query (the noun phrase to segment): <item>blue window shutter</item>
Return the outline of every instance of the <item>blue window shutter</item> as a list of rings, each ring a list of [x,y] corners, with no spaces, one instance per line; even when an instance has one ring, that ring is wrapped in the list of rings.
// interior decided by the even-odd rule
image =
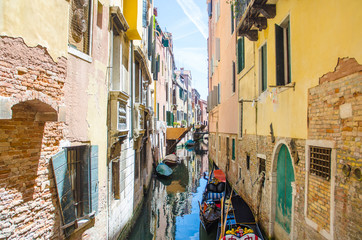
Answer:
[[[52,157],[52,163],[54,174],[58,195],[61,211],[62,216],[64,225],[69,224],[75,221],[76,219],[75,211],[73,194],[72,192],[69,173],[67,159],[66,154],[66,150],[62,150]]]
[[[91,212],[98,212],[98,145],[92,145],[90,149],[91,149],[90,160],[90,190],[91,208]]]
[[[79,149],[79,153],[80,155],[78,161],[81,161],[81,175],[82,179],[81,184],[81,188],[78,190],[81,191],[83,210],[82,215],[86,215],[92,212],[90,203],[91,201],[91,197],[89,189],[90,189],[90,160],[89,162],[90,156],[90,147],[86,145],[85,145],[80,148]]]

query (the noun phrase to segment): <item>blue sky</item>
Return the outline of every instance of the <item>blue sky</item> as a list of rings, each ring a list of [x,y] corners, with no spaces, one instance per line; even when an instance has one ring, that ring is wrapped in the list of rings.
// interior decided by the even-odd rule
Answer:
[[[158,12],[157,20],[162,30],[172,33],[174,46],[173,47],[176,66],[179,70],[182,66],[187,70],[191,70],[192,78],[193,82],[192,87],[197,89],[200,94],[202,99],[207,100],[208,91],[207,70],[207,51],[208,21],[206,0],[154,0],[154,7],[156,7]]]

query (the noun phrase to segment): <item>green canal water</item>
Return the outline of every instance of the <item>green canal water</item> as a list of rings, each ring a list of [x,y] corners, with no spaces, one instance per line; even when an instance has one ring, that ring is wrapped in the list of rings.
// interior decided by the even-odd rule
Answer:
[[[207,152],[196,154],[194,150],[177,147],[177,154],[180,158],[182,162],[174,168],[174,171],[170,179],[163,179],[153,178],[151,184],[151,188],[146,197],[141,213],[128,238],[131,240],[173,240],[171,239],[182,240],[188,239],[197,240],[216,239],[216,231],[207,235],[200,222],[199,215],[199,202],[201,202],[203,192],[207,182],[203,177],[204,172],[208,171],[209,165]],[[201,146],[202,149],[205,150],[205,146]]]

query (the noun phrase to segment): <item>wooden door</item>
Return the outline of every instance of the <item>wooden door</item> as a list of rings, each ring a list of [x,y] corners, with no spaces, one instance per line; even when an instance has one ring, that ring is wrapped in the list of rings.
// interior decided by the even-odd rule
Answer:
[[[291,229],[292,197],[292,187],[291,183],[294,182],[294,174],[293,167],[290,154],[286,146],[283,144],[279,152],[277,163],[277,190],[276,213],[276,222],[289,234]]]

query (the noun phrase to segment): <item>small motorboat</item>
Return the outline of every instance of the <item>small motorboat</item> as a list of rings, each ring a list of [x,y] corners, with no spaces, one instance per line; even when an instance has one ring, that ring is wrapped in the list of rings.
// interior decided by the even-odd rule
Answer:
[[[165,164],[166,163],[161,162],[161,164],[160,162],[156,168],[156,172],[158,176],[163,177],[169,177],[173,172],[173,171],[170,167]]]
[[[176,155],[174,154],[169,154],[168,156],[167,154],[162,162],[169,166],[171,166],[171,167],[176,165],[180,163],[180,161]]]

